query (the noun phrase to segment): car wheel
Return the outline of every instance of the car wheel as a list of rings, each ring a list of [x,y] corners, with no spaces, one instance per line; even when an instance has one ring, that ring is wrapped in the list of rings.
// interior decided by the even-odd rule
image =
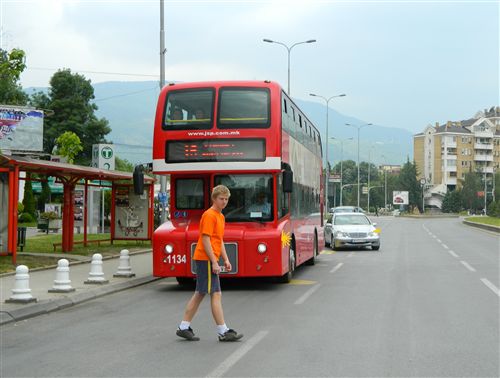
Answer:
[[[306,265],[315,265],[315,261],[316,257],[318,254],[318,242],[317,237],[315,234],[313,245],[313,255],[306,263]]]
[[[291,281],[295,267],[295,253],[293,244],[292,244],[289,249],[289,271],[283,275],[284,276],[279,277],[278,282],[283,283],[288,283]]]
[[[372,246],[372,250],[377,251],[380,249],[380,245],[376,246]]]
[[[331,235],[330,240],[330,247],[333,251],[335,248],[335,247],[333,235]]]

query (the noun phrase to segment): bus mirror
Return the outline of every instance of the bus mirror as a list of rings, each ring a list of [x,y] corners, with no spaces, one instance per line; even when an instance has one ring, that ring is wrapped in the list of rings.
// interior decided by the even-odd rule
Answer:
[[[290,170],[284,170],[283,173],[283,192],[286,193],[291,193],[293,189],[293,172]]]
[[[143,169],[142,165],[136,165],[134,169],[133,175],[134,193],[137,195],[142,195],[144,191],[144,176]]]

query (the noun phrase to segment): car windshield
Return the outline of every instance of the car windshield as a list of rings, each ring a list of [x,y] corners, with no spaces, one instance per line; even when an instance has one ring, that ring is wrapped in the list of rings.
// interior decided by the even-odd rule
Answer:
[[[338,208],[334,208],[334,212],[340,213],[341,212],[354,212],[356,211],[354,207],[336,207]]]
[[[223,184],[228,187],[231,193],[227,207],[223,211],[226,222],[259,221],[269,221],[273,219],[273,179],[272,175],[219,175],[215,177],[215,185]]]
[[[334,224],[337,225],[367,225],[371,224],[369,220],[366,216],[358,214],[343,214],[335,216],[334,220]]]

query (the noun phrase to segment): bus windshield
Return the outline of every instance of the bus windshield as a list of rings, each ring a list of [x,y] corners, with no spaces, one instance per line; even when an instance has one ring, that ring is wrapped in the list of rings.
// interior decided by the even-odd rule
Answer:
[[[273,176],[268,174],[254,175],[242,175],[221,175],[215,176],[215,185],[223,184],[229,188],[231,195],[228,204],[223,213],[227,222],[258,221],[269,221],[273,219]]]
[[[263,88],[223,88],[220,90],[218,127],[223,129],[234,128],[266,128],[270,126],[270,95],[268,90]]]
[[[212,114],[214,94],[214,89],[196,89],[194,90],[181,90],[169,92],[166,102],[164,117],[163,129],[168,130],[191,129],[209,129],[212,125]]]

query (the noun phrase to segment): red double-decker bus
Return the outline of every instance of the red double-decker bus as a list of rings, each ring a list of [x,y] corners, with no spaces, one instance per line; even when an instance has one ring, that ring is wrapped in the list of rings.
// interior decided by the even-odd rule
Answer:
[[[229,203],[223,212],[226,220],[224,240],[227,253],[233,268],[231,272],[222,272],[220,276],[245,277],[278,277],[281,281],[288,282],[295,268],[304,263],[314,264],[319,248],[323,245],[322,151],[320,133],[277,83],[266,81],[230,81],[171,84],[164,87],[160,94],[156,112],[153,149],[153,173],[161,175],[170,174],[170,220],[161,225],[153,234],[153,275],[163,277],[176,277],[180,284],[192,280],[194,273],[191,259],[199,234],[199,221],[203,212],[211,206],[210,189],[219,184],[225,184],[232,191]]]

